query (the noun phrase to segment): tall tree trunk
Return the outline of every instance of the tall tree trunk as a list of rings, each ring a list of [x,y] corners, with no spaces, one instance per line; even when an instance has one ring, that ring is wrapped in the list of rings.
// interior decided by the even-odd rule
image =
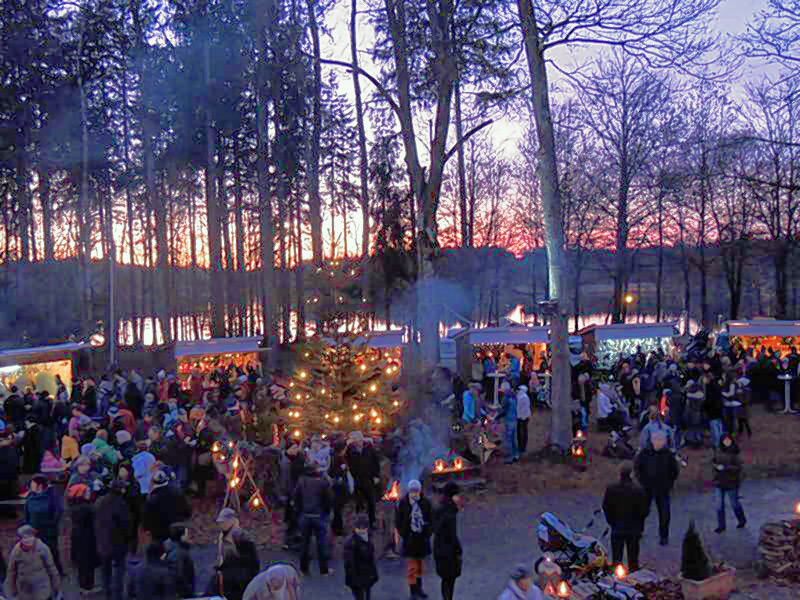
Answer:
[[[366,258],[369,252],[369,239],[370,227],[369,209],[370,203],[369,198],[368,163],[364,116],[359,75],[359,68],[357,38],[356,34],[357,28],[357,8],[358,0],[351,0],[350,39],[351,53],[353,68],[353,78],[356,113],[356,122],[358,134],[360,170],[361,182],[361,206],[363,225],[361,255]]]
[[[664,253],[663,220],[663,198],[664,192],[662,188],[659,192],[657,200],[658,222],[658,234],[659,238],[658,257],[657,277],[656,288],[656,321],[660,323],[662,316],[662,289],[663,275]]]
[[[124,154],[123,163],[125,171],[125,185],[127,233],[127,244],[130,254],[129,272],[130,276],[128,282],[131,300],[132,336],[132,345],[138,345],[141,341],[137,324],[137,317],[140,313],[140,307],[137,303],[138,296],[136,292],[138,283],[133,233],[134,227],[134,220],[131,189],[132,183],[130,173],[130,157],[129,142],[130,144],[128,101],[128,74],[126,69],[121,78],[123,105],[122,123],[123,129],[123,146]]]
[[[533,94],[533,105],[539,144],[540,160],[537,174],[540,181],[545,225],[545,241],[548,259],[548,277],[551,323],[553,405],[551,435],[551,442],[565,452],[571,442],[571,406],[569,356],[566,313],[559,305],[563,289],[564,239],[561,222],[561,202],[556,151],[545,59],[531,0],[517,0]]]
[[[108,309],[106,319],[106,343],[109,351],[108,358],[109,366],[113,366],[116,362],[119,329],[117,315],[116,290],[116,247],[113,230],[113,193],[110,183],[105,191],[105,208],[106,220],[104,224],[109,247],[107,256],[108,270]]]
[[[82,334],[87,335],[93,333],[94,325],[93,296],[91,270],[90,245],[90,231],[89,182],[89,143],[88,120],[88,106],[83,77],[82,67],[79,62],[78,69],[78,86],[80,98],[81,138],[82,153],[81,166],[81,179],[78,211],[79,229],[79,261],[82,273]],[[79,41],[78,56],[82,59],[85,24],[82,23]]]
[[[52,210],[50,203],[50,171],[48,166],[40,165],[38,173],[40,184],[40,196],[42,207],[42,223],[43,245],[43,261],[48,262],[53,260]]]
[[[17,233],[20,244],[17,250],[17,261],[24,264],[30,262],[30,241],[29,224],[31,219],[30,208],[30,194],[28,184],[28,159],[26,149],[26,135],[23,130],[17,135],[16,169],[15,180],[16,188],[15,192],[17,215]]]
[[[297,323],[296,342],[301,342],[305,340],[305,314],[304,273],[302,239],[302,208],[301,203],[302,195],[299,191],[295,193],[296,198],[295,207],[295,216],[293,220],[296,224],[296,254],[295,275]]]
[[[311,229],[313,264],[320,267],[322,263],[322,224],[319,185],[320,142],[322,117],[321,94],[322,83],[321,74],[321,56],[319,30],[315,6],[319,3],[315,0],[307,0],[308,17],[311,34],[313,53],[314,90],[312,101],[312,129],[308,149],[307,163],[309,192],[309,213]]]
[[[456,131],[458,148],[457,156],[458,162],[457,166],[459,186],[460,229],[461,235],[461,246],[466,247],[470,244],[468,226],[467,203],[466,177],[465,168],[465,158],[463,144],[463,132],[462,109],[460,83],[458,82],[454,86]]]
[[[231,292],[232,255],[230,234],[229,211],[226,178],[227,141],[223,134],[218,138],[219,142],[217,150],[218,157],[217,174],[217,208],[219,212],[219,222],[221,245],[221,252],[224,259],[222,264],[223,268],[218,284],[221,288],[222,308],[224,319],[224,336],[230,336],[233,328],[232,309],[230,300]]]
[[[619,323],[624,322],[624,315],[626,307],[624,297],[627,291],[628,277],[628,261],[627,252],[628,230],[628,192],[629,184],[626,166],[623,161],[621,168],[621,177],[618,200],[616,244],[616,255],[614,305],[613,323]]]
[[[247,305],[244,291],[245,263],[244,229],[243,222],[243,195],[241,175],[241,164],[239,158],[239,147],[238,140],[234,137],[234,166],[235,188],[235,223],[237,282],[232,287],[237,295],[238,303],[238,334],[244,337],[245,316]]]
[[[217,138],[213,123],[212,109],[213,105],[213,97],[212,78],[210,64],[210,41],[206,40],[204,50],[204,71],[207,97],[205,110],[206,126],[206,168],[205,191],[207,210],[209,259],[210,259],[208,284],[211,318],[211,337],[224,337],[224,321],[221,278],[222,272],[222,262],[220,242],[220,221],[217,194],[215,188],[215,149]]]

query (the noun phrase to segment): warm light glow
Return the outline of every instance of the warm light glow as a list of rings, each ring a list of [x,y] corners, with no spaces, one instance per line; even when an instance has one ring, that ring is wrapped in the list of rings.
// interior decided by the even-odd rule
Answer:
[[[299,376],[301,379],[305,379],[307,377],[307,373],[305,371],[301,371],[299,374]]]
[[[334,422],[337,423],[341,422],[340,421],[340,418],[337,416],[334,417]]]
[[[324,418],[327,420],[330,419],[330,414],[328,413],[326,413]]]
[[[310,357],[310,353],[306,352],[305,351],[304,356],[305,358],[309,358]]]
[[[367,368],[366,365],[362,364],[360,368],[361,370],[362,371],[366,371]]]
[[[460,458],[456,458],[453,464],[454,469],[458,470],[462,470],[463,468],[463,460]]]
[[[635,298],[634,298],[633,294],[629,293],[628,293],[624,296],[624,300],[626,304],[630,304],[633,303]]]
[[[292,381],[289,382],[289,386],[290,388],[294,387],[294,382]]]
[[[299,438],[301,435],[301,434],[300,430],[295,430],[293,434],[295,438]]]
[[[399,401],[395,400],[393,403],[393,406],[397,407],[401,406],[400,405]]]
[[[234,459],[233,466],[234,468],[238,468],[239,464],[239,460],[238,457]]]
[[[377,416],[377,412],[373,407],[370,412],[370,416],[374,418],[375,417]]]
[[[382,423],[382,419],[379,417],[375,420],[376,424],[380,425]]]
[[[214,442],[211,447],[211,451],[214,453],[216,453],[220,451],[221,449],[221,447],[219,443],[218,442]]]
[[[576,436],[577,439],[582,439],[584,436],[583,432],[580,430],[578,430]]]
[[[298,393],[295,397],[297,401],[302,399],[302,395]]]
[[[355,422],[359,422],[361,420],[362,416],[363,415],[357,414],[359,415],[355,415],[354,420]]]
[[[615,569],[614,574],[616,578],[620,580],[624,580],[625,579],[627,575],[627,571],[626,567],[622,564],[618,564]]]
[[[446,467],[446,466],[445,462],[441,459],[437,459],[434,464],[434,470],[439,473],[444,471]]]
[[[240,478],[238,477],[234,477],[234,478],[230,480],[230,482],[229,487],[232,489],[236,489],[238,486],[240,482]]]
[[[375,392],[377,390],[377,386],[376,384],[372,384],[369,389],[370,389],[371,392]]]
[[[798,502],[795,508],[795,513],[799,515],[800,515],[800,502]]]
[[[358,405],[354,403],[352,406],[353,411],[358,410]]]
[[[228,444],[228,448],[232,448],[234,447],[234,443],[233,441],[229,441]]]
[[[391,486],[389,490],[383,497],[383,500],[388,501],[396,501],[400,498],[399,487],[399,481],[394,481]]]
[[[571,590],[568,582],[562,580],[559,584],[558,589],[558,598],[569,598],[571,595]]]

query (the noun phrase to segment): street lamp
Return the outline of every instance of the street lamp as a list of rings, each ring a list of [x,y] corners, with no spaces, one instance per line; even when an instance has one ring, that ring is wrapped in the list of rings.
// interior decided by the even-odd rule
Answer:
[[[629,292],[625,294],[624,298],[624,302],[627,304],[631,304],[634,302],[635,298],[633,294]]]

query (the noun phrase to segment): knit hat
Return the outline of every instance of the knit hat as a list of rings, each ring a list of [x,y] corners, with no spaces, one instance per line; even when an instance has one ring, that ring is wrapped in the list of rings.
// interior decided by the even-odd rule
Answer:
[[[152,482],[153,489],[165,486],[169,483],[169,479],[166,474],[163,470],[159,470],[153,475]]]
[[[36,536],[36,530],[30,525],[26,524],[21,526],[17,529],[17,534],[19,537],[32,536]]]
[[[221,510],[217,517],[216,522],[218,524],[225,524],[230,522],[233,520],[239,518],[235,510],[229,507],[226,507]]]
[[[532,577],[532,573],[528,567],[522,564],[520,564],[515,567],[511,573],[510,578],[514,581],[518,581],[522,579],[528,579]]]
[[[411,492],[421,492],[422,490],[422,486],[419,480],[414,479],[409,482],[408,487],[408,491]]]
[[[447,498],[451,498],[460,494],[460,489],[457,483],[453,481],[448,481],[444,487],[442,493]]]
[[[96,446],[90,443],[89,443],[82,445],[80,451],[82,456],[87,456],[89,455],[96,450]]]
[[[130,442],[132,438],[130,433],[126,430],[123,429],[116,432],[115,436],[117,443],[121,445]]]
[[[511,390],[511,384],[507,381],[505,381],[501,384],[500,391],[505,392],[507,392]]]
[[[108,416],[112,418],[112,419],[119,415],[119,410],[118,406],[114,404],[113,406],[112,404],[108,411]]]

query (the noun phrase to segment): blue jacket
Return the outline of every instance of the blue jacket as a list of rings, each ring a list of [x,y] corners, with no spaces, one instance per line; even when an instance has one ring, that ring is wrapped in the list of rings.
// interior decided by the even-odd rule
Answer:
[[[64,511],[62,500],[53,488],[49,488],[43,492],[29,495],[24,506],[24,522],[36,529],[42,539],[53,540],[57,537],[59,523]]]

